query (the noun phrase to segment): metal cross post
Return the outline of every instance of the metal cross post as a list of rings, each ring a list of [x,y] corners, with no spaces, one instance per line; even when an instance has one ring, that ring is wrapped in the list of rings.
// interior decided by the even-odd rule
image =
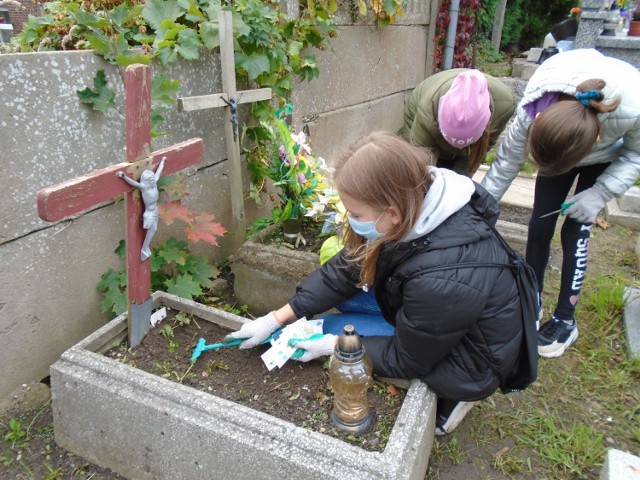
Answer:
[[[238,138],[238,122],[237,111],[238,105],[242,104],[271,99],[272,93],[270,88],[236,91],[236,85],[232,21],[232,11],[220,11],[219,18],[220,51],[222,70],[222,82],[223,92],[209,95],[178,98],[177,103],[179,111],[191,111],[221,107],[225,107],[225,131],[229,169],[231,202],[233,221],[234,242],[237,248],[244,240],[246,233],[246,222],[244,208],[244,202],[240,148]]]
[[[126,144],[126,161],[53,186],[39,190],[37,197],[38,212],[41,219],[52,222],[61,220],[109,201],[124,193],[126,197],[127,287],[128,301],[128,338],[130,347],[137,346],[149,330],[152,305],[150,286],[150,259],[141,260],[141,251],[146,233],[143,227],[143,216],[145,209],[140,190],[131,186],[119,176],[121,172],[138,181],[145,170],[156,171],[161,160],[165,159],[164,174],[170,174],[201,162],[205,148],[202,139],[194,138],[151,153],[150,117],[151,109],[151,73],[148,66],[136,64],[128,66],[125,72]]]

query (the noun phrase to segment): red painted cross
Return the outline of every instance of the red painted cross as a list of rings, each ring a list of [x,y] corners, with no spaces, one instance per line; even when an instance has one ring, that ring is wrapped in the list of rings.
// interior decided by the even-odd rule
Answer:
[[[128,66],[125,72],[126,150],[126,162],[111,166],[39,191],[37,198],[38,212],[41,219],[52,222],[66,218],[108,201],[124,193],[126,197],[127,288],[128,298],[128,334],[130,347],[136,347],[148,331],[152,306],[150,287],[150,260],[142,261],[140,253],[145,236],[142,219],[145,208],[139,189],[132,187],[116,175],[123,171],[130,177],[138,181],[144,169],[155,171],[162,158],[166,158],[163,174],[170,174],[200,162],[203,156],[204,148],[202,139],[196,138],[150,153],[151,73],[148,66],[136,64]]]

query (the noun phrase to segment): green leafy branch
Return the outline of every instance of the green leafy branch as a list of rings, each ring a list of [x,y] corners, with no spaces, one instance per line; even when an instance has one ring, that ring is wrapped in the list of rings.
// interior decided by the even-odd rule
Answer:
[[[196,299],[200,297],[211,287],[211,283],[219,274],[218,269],[207,262],[207,260],[190,252],[186,242],[177,240],[172,237],[165,242],[153,248],[150,268],[151,272],[151,291],[164,291],[188,299]],[[101,305],[103,311],[114,317],[127,310],[126,277],[126,268],[116,270],[110,269],[102,275],[96,289],[105,295]],[[124,261],[126,254],[126,248],[125,241],[121,240],[115,252]]]

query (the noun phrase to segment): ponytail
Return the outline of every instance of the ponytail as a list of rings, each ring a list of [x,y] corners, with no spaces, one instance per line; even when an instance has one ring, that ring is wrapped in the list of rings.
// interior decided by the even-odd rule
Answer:
[[[535,119],[530,127],[527,142],[527,149],[533,160],[539,168],[539,174],[549,176],[559,175],[572,169],[590,153],[596,145],[600,132],[600,123],[597,114],[615,110],[620,104],[620,98],[607,99],[602,91],[606,84],[602,79],[590,79],[577,86],[575,96],[561,95],[559,101],[548,108]]]
[[[576,91],[575,98],[584,106],[592,108],[598,113],[606,113],[614,110],[620,105],[620,99],[616,98],[608,103],[604,103],[605,97],[602,91],[606,84],[605,80],[597,79],[590,79],[577,86]]]

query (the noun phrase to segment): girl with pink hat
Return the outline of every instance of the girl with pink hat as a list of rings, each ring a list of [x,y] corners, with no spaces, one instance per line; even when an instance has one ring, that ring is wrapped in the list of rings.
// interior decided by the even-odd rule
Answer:
[[[405,103],[404,118],[404,136],[414,145],[430,149],[437,159],[437,166],[450,169],[471,178],[484,159],[489,148],[495,144],[500,134],[515,111],[515,100],[509,87],[493,77],[472,69],[451,69],[430,76],[416,87]]]

